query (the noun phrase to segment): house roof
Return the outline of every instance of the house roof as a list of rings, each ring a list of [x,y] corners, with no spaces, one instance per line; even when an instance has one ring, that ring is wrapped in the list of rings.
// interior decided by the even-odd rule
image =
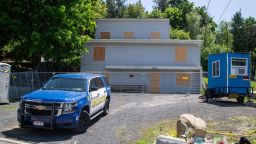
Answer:
[[[97,21],[112,21],[110,22],[115,21],[137,21],[135,22],[144,21],[156,21],[165,22],[169,22],[169,19],[159,18],[155,18],[151,19],[145,18],[146,19],[140,18],[141,19],[137,18],[101,18],[96,20]]]
[[[91,39],[93,40],[89,40],[86,44],[87,45],[104,44],[148,44],[165,45],[176,44],[193,45],[198,45],[200,48],[203,42],[202,40],[184,40],[162,39]]]

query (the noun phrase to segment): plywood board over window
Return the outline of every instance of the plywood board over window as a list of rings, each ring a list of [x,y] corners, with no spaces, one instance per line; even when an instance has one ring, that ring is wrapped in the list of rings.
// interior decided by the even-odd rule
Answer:
[[[188,86],[192,83],[191,82],[190,74],[186,73],[176,73],[176,85],[179,86]]]
[[[133,39],[134,37],[134,33],[132,32],[124,32],[124,39]]]
[[[110,39],[110,32],[101,32],[101,39]]]
[[[151,32],[150,34],[150,38],[153,39],[160,39],[160,32]]]
[[[150,92],[153,93],[160,93],[160,73],[151,73],[149,74],[150,84]]]
[[[95,47],[94,50],[94,56],[93,54],[94,58],[93,57],[94,61],[105,61],[105,47]]]
[[[187,48],[185,47],[176,47],[175,50],[175,60],[178,62],[185,62],[187,59]]]

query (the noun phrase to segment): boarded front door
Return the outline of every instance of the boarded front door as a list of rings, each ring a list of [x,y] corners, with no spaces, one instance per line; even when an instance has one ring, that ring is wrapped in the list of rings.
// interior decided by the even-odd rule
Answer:
[[[160,93],[160,73],[151,73],[149,74],[150,80],[150,90],[148,90],[152,93]]]

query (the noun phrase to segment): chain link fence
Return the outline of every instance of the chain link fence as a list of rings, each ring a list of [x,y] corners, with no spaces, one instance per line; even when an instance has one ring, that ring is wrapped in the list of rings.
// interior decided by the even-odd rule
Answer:
[[[103,74],[107,77],[111,86],[113,92],[126,92],[131,93],[129,92],[140,93],[200,93],[202,86],[202,76],[206,74],[198,72],[93,72],[91,73]],[[11,77],[9,97],[11,99],[19,99],[23,95],[36,90],[40,88],[45,82],[53,76],[57,74],[61,74],[62,73],[50,72],[20,72],[18,73],[11,73]]]

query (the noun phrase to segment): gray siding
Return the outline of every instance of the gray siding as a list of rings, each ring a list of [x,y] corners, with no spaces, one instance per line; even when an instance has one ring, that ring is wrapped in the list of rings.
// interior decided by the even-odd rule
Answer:
[[[188,86],[180,86],[176,85],[176,73],[161,73],[160,78],[160,93],[200,93],[200,74],[198,70],[198,73],[192,73],[191,76],[191,80],[190,78],[191,84]]]
[[[83,55],[81,67],[81,71],[100,71],[105,70],[105,66],[107,65],[122,66],[191,66],[200,67],[200,48],[197,47],[193,45],[185,45],[187,48],[187,61],[185,62],[176,62],[175,59],[175,51],[176,45],[148,45],[144,44],[146,45],[106,45],[105,48],[105,62],[103,62],[93,61],[93,46],[88,46],[89,53]]]
[[[97,25],[95,37],[96,39],[100,39],[100,33],[103,32],[110,32],[110,38],[113,39],[124,39],[124,32],[134,32],[134,39],[150,39],[150,32],[159,32],[161,33],[160,38],[163,39],[169,39],[169,32],[170,28],[169,21],[168,19],[100,19],[96,21]]]

